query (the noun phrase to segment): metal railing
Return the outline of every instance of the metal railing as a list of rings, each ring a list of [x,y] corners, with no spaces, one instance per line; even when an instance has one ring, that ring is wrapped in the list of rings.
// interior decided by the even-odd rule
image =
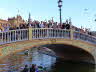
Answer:
[[[70,30],[60,29],[45,28],[32,28],[31,31],[32,35],[31,34],[31,39],[45,39],[50,38],[48,39],[53,38],[60,38],[69,39],[73,38],[75,40],[81,40],[86,41],[91,43],[96,44],[96,37],[83,33],[78,32]],[[19,41],[30,40],[29,38],[30,34],[29,35],[30,31],[29,33],[30,30],[28,29],[20,29],[16,30],[12,30],[7,32],[0,32],[0,45],[3,44],[15,42]]]

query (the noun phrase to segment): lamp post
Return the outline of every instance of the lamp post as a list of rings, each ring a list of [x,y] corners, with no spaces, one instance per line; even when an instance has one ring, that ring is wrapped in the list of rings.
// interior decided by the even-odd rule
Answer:
[[[58,3],[58,5],[60,13],[60,27],[62,23],[61,13],[62,1],[63,0],[59,0]]]

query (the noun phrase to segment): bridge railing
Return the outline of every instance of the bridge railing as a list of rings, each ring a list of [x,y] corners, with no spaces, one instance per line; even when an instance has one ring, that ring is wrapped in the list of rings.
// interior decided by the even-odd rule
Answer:
[[[33,28],[29,29],[23,29],[13,30],[6,32],[0,32],[0,44],[4,44],[18,41],[30,40],[35,39],[40,39],[55,38],[62,38],[74,40],[81,40],[96,44],[96,37],[83,33],[78,32],[71,30],[59,29],[45,28]]]
[[[53,38],[68,38],[69,40],[70,36],[70,30],[59,29],[55,29],[49,28],[51,29],[47,28],[48,29],[44,28],[40,29],[42,28],[35,28],[33,29],[32,30],[32,39],[40,39]]]
[[[18,41],[28,40],[28,29],[20,29],[18,30],[13,30],[6,32],[0,32],[0,44],[4,44]]]
[[[83,33],[78,32],[74,31],[73,36],[74,39],[77,40],[81,40],[85,41],[96,44],[96,37]]]

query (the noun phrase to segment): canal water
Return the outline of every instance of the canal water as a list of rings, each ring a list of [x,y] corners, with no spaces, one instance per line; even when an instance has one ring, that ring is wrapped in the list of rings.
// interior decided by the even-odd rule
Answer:
[[[28,65],[29,68],[31,65],[32,64],[36,64],[37,66],[41,66],[47,69],[48,72],[95,72],[95,66],[91,64],[83,63],[72,62],[68,61],[64,61],[61,59],[59,59],[55,56],[50,55],[40,52],[39,52],[35,49],[30,49],[30,51],[28,55],[27,51],[23,51],[15,54],[12,54],[4,59],[0,61],[0,72],[9,72],[7,71],[12,72],[10,71],[15,72],[19,72],[23,69],[26,64]]]

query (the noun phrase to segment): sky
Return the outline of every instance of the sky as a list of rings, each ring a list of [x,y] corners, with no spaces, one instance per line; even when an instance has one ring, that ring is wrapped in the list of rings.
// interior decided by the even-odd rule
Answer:
[[[5,19],[5,20],[9,17],[13,17],[17,15],[18,14],[19,14],[24,18],[22,19],[27,20],[28,18],[29,13],[30,11],[31,15],[32,20],[37,20],[41,21],[48,20],[52,19],[53,16],[54,20],[54,21],[59,22],[59,13],[58,2],[57,4],[58,0],[0,0],[0,19]],[[96,31],[96,22],[94,21],[96,17],[96,0],[61,0],[63,1],[62,12],[62,22],[65,22],[65,20],[70,18],[70,16],[72,20],[72,24],[78,27],[90,28],[92,31]]]

